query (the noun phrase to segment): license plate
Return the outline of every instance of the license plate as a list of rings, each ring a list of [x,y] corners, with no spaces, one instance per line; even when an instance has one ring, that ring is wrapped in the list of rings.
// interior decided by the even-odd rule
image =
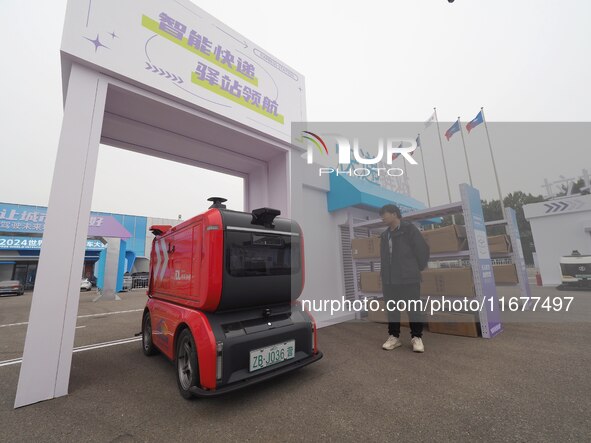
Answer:
[[[256,371],[292,358],[295,356],[295,340],[291,340],[289,341],[266,347],[257,349],[250,352],[250,358],[249,371],[251,372]]]
[[[586,279],[591,278],[591,275],[589,274],[578,274],[574,276],[576,277],[574,278],[579,278]]]

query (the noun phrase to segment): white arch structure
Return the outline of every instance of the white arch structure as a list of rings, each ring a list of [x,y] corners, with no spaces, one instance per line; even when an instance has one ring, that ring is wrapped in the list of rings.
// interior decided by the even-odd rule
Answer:
[[[290,122],[305,120],[304,82],[302,76],[186,0],[127,2],[104,0],[100,2],[73,0],[68,3],[62,43],[62,62],[64,97],[64,115],[48,209],[47,218],[17,391],[15,408],[67,394],[79,298],[79,288],[99,147],[100,143],[239,176],[245,179],[245,209],[269,205],[294,218],[301,209],[301,186],[295,184],[294,168],[299,168],[301,152],[290,144]],[[201,79],[202,73],[213,75],[213,70],[218,72],[218,88],[214,87],[213,78]],[[231,97],[220,85],[225,75],[231,83]],[[197,46],[197,35],[211,43],[200,50]],[[259,92],[261,99],[258,107],[252,91]],[[241,62],[246,74],[237,70],[238,57]],[[217,46],[221,48],[219,61],[214,57]]]

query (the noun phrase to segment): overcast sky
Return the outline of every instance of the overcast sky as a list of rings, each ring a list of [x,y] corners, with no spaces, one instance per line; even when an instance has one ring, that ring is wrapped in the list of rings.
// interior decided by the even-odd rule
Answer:
[[[389,2],[321,1],[278,2],[269,0],[235,1],[206,0],[194,3],[306,76],[307,116],[310,121],[425,121],[437,106],[440,121],[471,120],[484,105],[489,122],[591,122],[591,57],[591,3],[587,0],[456,0],[452,5],[445,0],[398,0]],[[1,151],[0,202],[47,205],[63,112],[59,50],[66,0],[2,0],[0,10],[6,19],[0,30],[2,65],[0,72],[0,147]],[[101,146],[93,204],[95,210],[175,218],[181,213],[185,219],[203,210],[212,189],[230,198],[230,208],[242,208],[241,181],[198,169]],[[542,180],[577,176],[583,168],[591,169],[590,125],[578,126],[577,137],[558,138],[543,146],[526,139],[514,145],[506,142],[500,126],[490,128],[503,190],[542,193]],[[446,203],[442,187],[439,145],[425,143],[425,160],[436,204]],[[483,152],[470,153],[475,184],[488,199],[496,195],[490,164]],[[409,171],[414,197],[425,200],[424,183],[419,171]],[[457,166],[463,160],[459,135],[445,146]],[[150,173],[157,165],[167,184],[154,191]],[[468,148],[485,150],[488,145],[467,138]],[[459,182],[464,171],[457,170],[452,180]],[[481,126],[469,137],[483,137]]]

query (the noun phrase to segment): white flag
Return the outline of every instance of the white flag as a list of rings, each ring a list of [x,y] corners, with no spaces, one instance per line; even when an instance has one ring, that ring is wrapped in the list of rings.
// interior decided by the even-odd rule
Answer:
[[[435,110],[425,123],[425,128],[427,128],[434,122],[435,122],[436,117]]]

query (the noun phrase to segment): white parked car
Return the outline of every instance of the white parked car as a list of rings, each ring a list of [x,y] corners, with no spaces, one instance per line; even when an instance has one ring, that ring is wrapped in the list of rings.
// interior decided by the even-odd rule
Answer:
[[[81,280],[81,287],[80,285],[81,290],[84,290],[89,291],[92,289],[92,285],[88,278],[85,278]]]
[[[125,276],[124,274],[123,280],[122,291],[129,291],[132,289],[133,283],[133,279],[131,275],[127,274]]]

